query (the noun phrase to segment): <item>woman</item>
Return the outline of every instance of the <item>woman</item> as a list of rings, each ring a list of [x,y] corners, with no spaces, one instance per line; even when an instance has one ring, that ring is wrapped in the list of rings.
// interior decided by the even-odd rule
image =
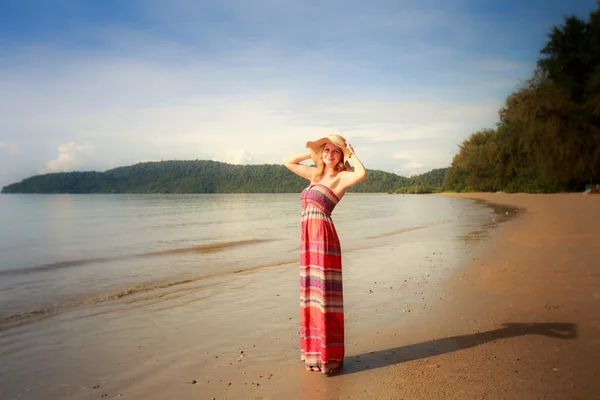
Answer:
[[[301,193],[302,209],[300,264],[301,286],[300,313],[301,357],[309,371],[322,371],[327,376],[341,368],[344,356],[344,322],[341,259],[341,251],[338,236],[330,215],[349,187],[367,178],[367,172],[348,142],[341,135],[333,134],[313,142],[307,142],[306,146],[311,151],[286,158],[283,162],[288,169],[312,183]],[[307,166],[299,163],[310,158],[317,166]],[[351,157],[354,167],[354,172],[350,168],[348,161]]]

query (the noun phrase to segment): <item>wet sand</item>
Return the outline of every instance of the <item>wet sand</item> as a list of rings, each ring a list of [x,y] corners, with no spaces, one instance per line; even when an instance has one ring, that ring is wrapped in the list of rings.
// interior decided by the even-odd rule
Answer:
[[[576,194],[540,195],[471,194],[463,196],[523,209],[516,218],[490,231],[464,238],[472,249],[457,255],[438,240],[433,248],[424,239],[433,233],[419,230],[410,233],[423,236],[413,243],[357,251],[345,256],[346,340],[347,350],[343,374],[327,378],[304,370],[298,352],[297,284],[296,263],[195,282],[175,290],[169,288],[103,304],[91,309],[78,309],[35,322],[35,331],[26,325],[3,332],[12,335],[19,357],[11,357],[12,347],[2,348],[3,359],[12,361],[0,384],[0,398],[27,398],[236,399],[595,399],[600,397],[600,196]],[[411,254],[412,265],[398,265],[399,254]],[[385,279],[374,278],[375,263],[378,267]],[[23,344],[31,343],[31,352],[22,352]],[[20,389],[9,393],[7,387]]]

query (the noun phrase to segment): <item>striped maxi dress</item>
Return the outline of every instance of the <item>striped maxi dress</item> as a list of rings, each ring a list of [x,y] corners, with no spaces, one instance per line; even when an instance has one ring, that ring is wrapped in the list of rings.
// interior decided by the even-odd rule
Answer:
[[[300,250],[300,340],[301,358],[307,366],[315,366],[320,368],[325,364],[333,361],[342,362],[344,357],[344,324],[341,251],[339,239],[331,217],[331,213],[339,201],[336,195],[326,186],[319,184],[311,184],[301,193],[302,211]]]

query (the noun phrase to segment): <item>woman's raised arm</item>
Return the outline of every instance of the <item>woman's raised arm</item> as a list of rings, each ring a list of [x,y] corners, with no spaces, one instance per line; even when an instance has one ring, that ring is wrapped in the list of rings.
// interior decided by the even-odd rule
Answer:
[[[300,164],[301,161],[307,160],[311,158],[311,152],[306,152],[304,153],[300,153],[283,159],[283,164],[290,170],[296,174],[300,176],[309,180],[312,180],[312,176],[315,169],[316,168]]]
[[[354,152],[354,150],[350,144],[346,141],[346,146],[351,152],[350,158],[354,167],[354,171],[345,171],[342,175],[342,183],[345,187],[349,187],[354,185],[366,179],[368,175],[366,170],[362,162],[358,158]]]

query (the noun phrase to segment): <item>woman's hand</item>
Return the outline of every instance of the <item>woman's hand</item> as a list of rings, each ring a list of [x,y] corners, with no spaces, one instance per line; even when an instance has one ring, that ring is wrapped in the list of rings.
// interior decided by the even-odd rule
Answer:
[[[349,158],[353,156],[354,154],[354,150],[347,140],[345,143],[347,148],[350,150],[350,154]]]

